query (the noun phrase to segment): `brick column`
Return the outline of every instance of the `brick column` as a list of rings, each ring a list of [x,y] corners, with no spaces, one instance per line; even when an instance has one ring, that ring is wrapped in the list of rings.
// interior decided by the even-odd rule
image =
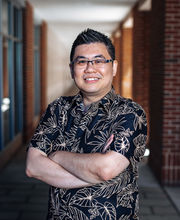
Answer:
[[[33,130],[33,119],[34,99],[34,57],[33,53],[34,53],[33,49],[34,43],[34,35],[33,14],[33,9],[31,5],[27,2],[26,1],[26,6],[24,10],[24,17],[23,31],[24,29],[23,36],[23,64],[24,68],[23,73],[23,84],[24,90],[23,92],[24,98],[24,138],[26,142],[29,139],[32,134]]]
[[[113,40],[115,48],[116,59],[118,62],[118,64],[117,73],[113,80],[113,85],[115,90],[117,94],[120,94],[121,78],[120,80],[121,76],[122,63],[121,60],[121,33],[119,28],[114,34],[113,36]]]
[[[180,0],[166,0],[165,7],[165,22],[164,53],[164,76],[163,107],[163,129],[162,142],[163,148],[162,152],[163,156],[162,178],[164,183],[171,184],[180,184]]]
[[[159,0],[152,1],[151,20],[150,51],[150,116],[150,124],[150,147],[151,151],[149,163],[156,176],[158,180],[162,182],[162,138],[163,110],[163,95],[164,61],[164,12],[165,14],[164,5],[164,1]],[[158,19],[156,18],[158,13]]]
[[[148,121],[149,123],[149,80],[150,70],[149,72],[150,44],[150,12],[148,11],[140,11],[137,5],[133,10],[133,19],[134,23],[133,28],[133,86],[133,99],[143,107],[146,113]]]
[[[121,92],[120,92],[123,97],[132,98],[132,28],[124,28],[123,26],[122,31],[122,68],[121,85]]]
[[[47,88],[47,24],[46,22],[42,22],[41,27],[41,48],[40,52],[41,60],[41,92],[41,114],[44,113],[45,110],[47,106]]]
[[[167,0],[163,1],[159,0],[154,0],[152,5],[151,46],[151,70],[150,68],[151,74],[150,82],[151,86],[150,101],[151,127],[150,138],[151,151],[150,164],[156,175],[162,184],[180,184],[180,39],[180,0]]]

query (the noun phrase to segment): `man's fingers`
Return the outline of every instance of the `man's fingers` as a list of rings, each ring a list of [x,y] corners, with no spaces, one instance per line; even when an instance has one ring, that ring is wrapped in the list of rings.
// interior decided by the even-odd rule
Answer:
[[[112,134],[109,139],[110,143],[113,141],[114,135],[115,134]]]
[[[110,145],[112,142],[114,137],[113,133],[108,140],[106,144],[106,145]]]
[[[104,152],[102,153],[106,152],[113,140],[114,136],[114,135],[113,133],[107,141],[104,147],[102,152]]]

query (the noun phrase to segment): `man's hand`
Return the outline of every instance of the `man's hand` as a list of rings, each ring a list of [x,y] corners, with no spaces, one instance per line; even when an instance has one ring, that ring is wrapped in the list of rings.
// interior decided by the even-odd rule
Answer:
[[[110,145],[112,142],[114,138],[114,134],[113,133],[107,141],[103,149],[102,153],[108,152],[106,151],[109,149]]]

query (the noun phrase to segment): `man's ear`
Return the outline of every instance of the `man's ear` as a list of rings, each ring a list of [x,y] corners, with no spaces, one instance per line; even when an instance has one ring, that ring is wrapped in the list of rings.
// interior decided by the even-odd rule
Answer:
[[[69,64],[71,75],[72,79],[74,79],[74,75],[73,64]]]
[[[118,62],[119,61],[115,60],[113,62],[113,76],[115,76],[117,72]]]

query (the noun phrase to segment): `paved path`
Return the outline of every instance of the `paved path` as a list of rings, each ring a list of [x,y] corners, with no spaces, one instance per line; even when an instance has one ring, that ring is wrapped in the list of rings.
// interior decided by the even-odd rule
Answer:
[[[178,209],[177,205],[179,206],[180,204],[176,204],[176,207],[175,205],[172,201],[172,199],[177,198],[177,196],[172,198],[171,199],[172,193],[168,194],[166,190],[160,187],[147,165],[143,164],[141,164],[140,169],[139,187],[140,195],[140,220],[180,220],[180,213]],[[178,193],[178,198],[180,195],[180,188],[176,188],[174,187]]]
[[[16,155],[9,165],[0,173],[0,220],[44,220],[46,216],[47,212],[48,189],[47,185],[39,181],[33,179],[27,178],[24,172],[25,166],[25,150],[23,149],[20,153]],[[180,220],[180,216],[177,210],[174,206],[166,192],[160,187],[154,178],[152,174],[146,165],[142,164],[140,168],[140,178],[139,182],[140,190],[140,220]]]

